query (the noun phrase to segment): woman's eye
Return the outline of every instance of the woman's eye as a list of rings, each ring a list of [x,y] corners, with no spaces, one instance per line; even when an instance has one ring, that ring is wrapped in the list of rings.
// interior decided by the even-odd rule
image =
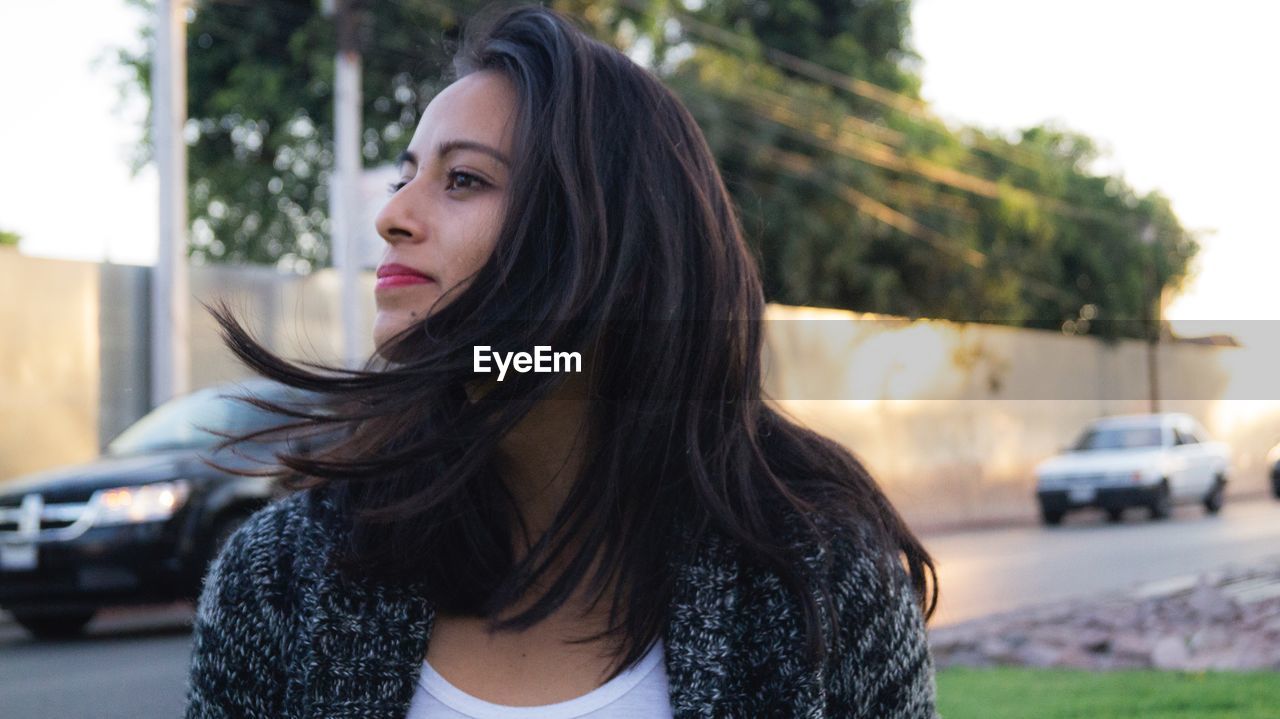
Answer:
[[[471,173],[460,171],[452,171],[448,174],[449,182],[449,190],[457,189],[461,190],[476,189],[487,183]]]
[[[447,189],[450,191],[459,190],[468,190],[477,189],[488,184],[477,176],[467,172],[461,171],[450,171],[447,176],[449,180]],[[388,189],[389,194],[394,194],[408,184],[409,180],[403,179],[389,184]]]

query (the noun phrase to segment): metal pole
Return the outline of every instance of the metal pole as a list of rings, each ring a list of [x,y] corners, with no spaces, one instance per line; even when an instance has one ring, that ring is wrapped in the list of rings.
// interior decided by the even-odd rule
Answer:
[[[359,354],[360,310],[362,303],[358,282],[359,262],[359,177],[362,166],[361,153],[361,58],[358,46],[356,18],[352,6],[354,0],[335,0],[334,5],[337,34],[337,54],[335,60],[334,152],[335,166],[330,189],[330,207],[331,247],[340,278],[343,362],[348,367],[357,367],[361,360]]]
[[[1146,306],[1144,311],[1147,327],[1147,365],[1149,404],[1149,413],[1156,413],[1160,412],[1160,401],[1158,353],[1161,334],[1162,294],[1153,257],[1148,259],[1144,280]],[[1140,235],[1140,241],[1147,247],[1156,248],[1158,235],[1154,224],[1149,223],[1144,226]]]
[[[1147,312],[1149,321],[1147,351],[1147,367],[1149,383],[1149,412],[1154,413],[1160,412],[1160,402],[1158,352],[1160,338],[1162,330],[1161,323],[1160,293],[1158,288],[1154,263],[1148,269],[1146,284],[1148,288],[1148,308]]]
[[[153,137],[159,184],[159,235],[157,256],[151,279],[150,304],[151,405],[155,406],[177,395],[187,392],[190,384],[188,279],[187,266],[187,159],[182,130],[186,120],[186,0],[157,0],[155,17],[156,27],[156,50],[152,71]]]

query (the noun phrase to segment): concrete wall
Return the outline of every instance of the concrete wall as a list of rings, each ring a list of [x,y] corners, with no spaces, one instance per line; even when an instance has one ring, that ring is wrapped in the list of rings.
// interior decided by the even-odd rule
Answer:
[[[96,455],[99,406],[99,335],[97,325],[99,271],[96,265],[33,259],[20,256],[15,249],[0,246],[0,380],[0,477],[7,477],[41,468],[55,462],[83,460]]]
[[[340,284],[337,274],[328,269],[305,276],[279,274],[270,268],[250,267],[209,267],[193,268],[191,282],[193,295],[192,316],[192,357],[192,383],[198,387],[245,377],[245,371],[224,346],[213,318],[198,302],[225,301],[265,345],[289,357],[324,362],[338,362],[341,356]],[[373,273],[365,273],[359,295],[367,300],[361,306],[362,327],[371,328],[373,314]],[[363,331],[362,353],[372,352],[371,331]]]
[[[36,470],[87,460],[97,455],[103,445],[149,410],[148,268],[33,258],[0,246],[0,287],[4,288],[0,318],[0,481]],[[336,362],[340,352],[338,280],[329,270],[308,276],[284,275],[268,268],[197,266],[191,268],[192,382],[194,389],[247,375],[221,343],[215,323],[199,302],[227,301],[269,347],[294,357]],[[370,298],[364,307],[365,325],[372,324],[372,277],[364,277],[362,296]]]
[[[98,421],[95,443],[101,445],[112,439],[150,409],[150,360],[148,351],[149,303],[149,268],[135,265],[88,265],[97,268],[99,287],[95,300],[99,348]]]
[[[1103,415],[1148,411],[1147,345],[1138,341],[1107,342],[1045,331],[928,320],[916,321],[832,310],[771,306],[768,313],[767,393],[789,415],[854,449],[912,522],[923,527],[1033,517],[1033,466],[1076,438],[1085,422]],[[1280,394],[1270,392],[1270,381],[1242,382],[1255,367],[1267,366],[1265,350],[1173,343],[1160,345],[1158,359],[1162,411],[1187,411],[1201,420],[1212,435],[1229,443],[1235,455],[1230,491],[1237,496],[1264,492],[1266,484],[1265,454],[1280,438]],[[1266,399],[1243,399],[1252,390]]]
[[[1146,347],[1137,341],[1109,343],[1050,332],[984,325],[908,320],[836,311],[770,306],[768,317],[767,392],[784,411],[850,447],[860,455],[906,515],[920,526],[1032,517],[1031,468],[1073,438],[1085,422],[1103,414],[1147,410]],[[150,407],[147,379],[147,268],[34,259],[0,247],[0,287],[5,288],[0,323],[0,480],[45,467],[85,460]],[[338,280],[330,270],[307,276],[283,275],[267,268],[196,267],[191,268],[193,386],[201,387],[247,375],[218,339],[215,324],[198,302],[227,301],[269,347],[295,358],[335,363],[340,353]],[[1276,351],[1175,344],[1160,349],[1162,409],[1190,411],[1236,451],[1232,493],[1257,493],[1264,488],[1263,456],[1280,435],[1280,401],[1240,399],[1251,396],[1280,397],[1267,383]],[[363,276],[363,325],[372,325],[372,277]],[[368,331],[363,351],[372,350]]]

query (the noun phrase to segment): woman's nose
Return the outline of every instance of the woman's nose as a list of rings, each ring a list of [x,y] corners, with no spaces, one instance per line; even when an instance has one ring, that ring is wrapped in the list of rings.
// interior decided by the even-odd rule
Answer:
[[[392,196],[376,217],[375,224],[378,234],[388,243],[393,245],[405,242],[420,241],[424,236],[422,223],[415,216],[414,209],[402,189],[397,194]]]

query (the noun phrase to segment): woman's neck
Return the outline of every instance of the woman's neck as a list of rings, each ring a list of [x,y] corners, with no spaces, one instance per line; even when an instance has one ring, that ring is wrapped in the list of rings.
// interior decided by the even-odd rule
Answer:
[[[581,475],[588,453],[589,430],[588,422],[587,380],[580,375],[569,375],[551,396],[537,404],[499,444],[499,469],[502,480],[511,494],[524,524],[524,534],[518,521],[512,526],[513,558],[519,562],[548,529]],[[581,628],[585,621],[592,632],[606,629],[608,603],[592,607],[584,585],[579,585],[564,608],[574,626]],[[505,613],[510,615],[527,608],[540,591],[545,590],[579,546],[572,538],[564,554],[559,555],[549,568],[550,572],[535,583],[532,592]],[[588,573],[597,570],[600,557],[591,562]]]
[[[518,557],[548,529],[554,517],[566,500],[583,467],[586,454],[587,429],[586,425],[587,405],[573,374],[551,396],[536,405],[500,443],[500,470],[503,480],[514,499],[528,533],[521,541],[518,525],[513,529]]]

